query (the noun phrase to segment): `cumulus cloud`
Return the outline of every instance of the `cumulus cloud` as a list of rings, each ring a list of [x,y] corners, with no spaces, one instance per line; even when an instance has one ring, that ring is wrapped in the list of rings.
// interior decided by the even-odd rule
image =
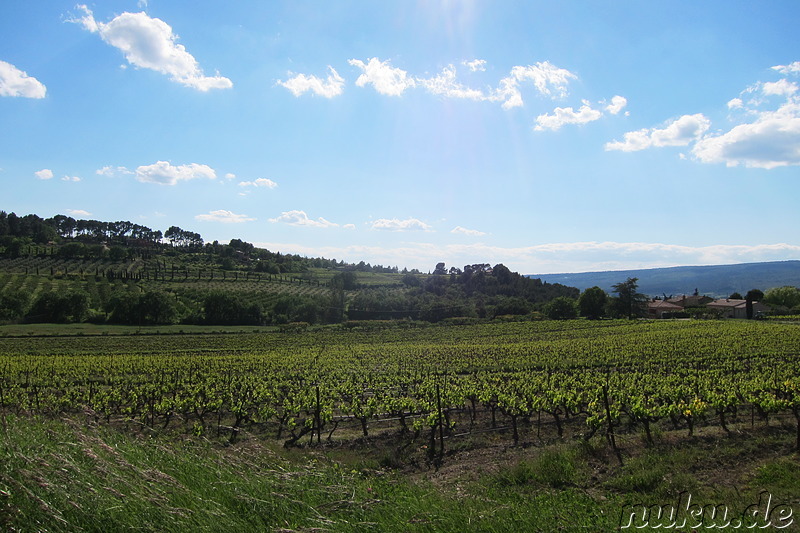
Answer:
[[[740,98],[734,98],[730,100],[729,100],[726,106],[730,109],[741,109],[743,106],[743,100]]]
[[[0,96],[20,97],[39,99],[46,97],[46,87],[34,77],[28,76],[26,72],[20,70],[10,63],[0,60]]]
[[[95,172],[96,174],[108,177],[114,177],[122,175],[132,175],[135,173],[123,166],[119,166],[115,167],[111,166],[105,166]]]
[[[439,75],[427,79],[419,78],[416,81],[429,92],[433,94],[440,95],[451,98],[478,100],[484,99],[484,93],[480,90],[468,88],[456,81],[456,68],[452,65],[447,65]]]
[[[382,218],[376,220],[371,223],[371,228],[376,230],[397,231],[429,231],[433,228],[431,226],[415,218],[410,218],[403,220],[395,219],[386,219]]]
[[[238,214],[225,210],[215,210],[210,212],[207,214],[200,214],[195,216],[195,219],[199,221],[229,223],[243,223],[257,220],[244,214]]]
[[[196,60],[182,45],[177,43],[177,37],[167,23],[160,19],[149,17],[145,12],[135,13],[124,12],[106,23],[96,21],[92,12],[84,5],[79,5],[78,9],[82,12],[82,16],[69,19],[70,22],[78,23],[90,32],[98,34],[105,42],[121,51],[129,63],[137,67],[150,69],[168,75],[174,81],[201,91],[229,88],[233,86],[231,80],[218,74],[214,76],[206,76]]]
[[[232,180],[236,178],[236,175],[232,173],[226,173],[224,177],[227,180]]]
[[[416,86],[416,82],[414,78],[409,76],[407,72],[398,68],[392,67],[389,60],[381,61],[377,58],[370,58],[367,63],[356,59],[350,59],[348,63],[362,70],[362,74],[356,79],[356,85],[360,87],[364,87],[369,84],[373,85],[376,91],[381,94],[395,96],[402,95],[405,90]]]
[[[270,179],[264,178],[259,178],[253,181],[243,181],[238,184],[241,187],[262,187],[271,189],[275,188],[279,185]]]
[[[313,75],[298,74],[293,76],[289,71],[290,78],[285,81],[277,81],[278,85],[282,86],[290,90],[295,97],[299,97],[306,92],[310,91],[317,95],[327,98],[332,98],[342,94],[344,86],[344,79],[339,75],[335,69],[329,66],[329,74],[325,80]]]
[[[692,149],[693,155],[700,161],[706,163],[724,163],[730,167],[740,165],[753,168],[771,169],[778,167],[800,164],[800,103],[793,101],[785,104],[775,111],[759,113],[753,122],[737,125],[727,132],[717,135],[710,135],[698,141]]]
[[[214,170],[208,166],[194,163],[183,165],[174,166],[165,161],[159,161],[151,165],[140,166],[135,170],[136,179],[141,182],[154,183],[161,185],[175,185],[179,182],[202,178],[211,179],[216,179],[216,174]]]
[[[36,177],[42,180],[48,180],[53,178],[54,175],[51,169],[43,169],[38,171],[34,173]]]
[[[63,176],[65,177],[61,178],[62,181],[73,182],[80,182],[81,180],[81,178],[76,176]]]
[[[476,60],[462,62],[462,64],[466,66],[473,72],[482,71],[486,71],[486,60],[478,59],[474,59]]]
[[[66,211],[69,215],[74,216],[87,216],[87,217],[92,215],[93,214],[85,210],[79,209],[67,209]]]
[[[541,95],[553,98],[562,98],[567,96],[569,82],[578,76],[566,69],[558,67],[546,60],[529,66],[514,66],[511,70],[510,75],[502,79],[498,87],[488,99],[503,102],[502,107],[506,109],[523,106],[523,102],[520,85],[525,82],[532,82],[534,86]]]
[[[783,78],[775,81],[754,83],[742,91],[739,96],[728,101],[727,108],[732,111],[734,124],[726,130],[709,132],[710,121],[701,114],[683,116],[663,129],[646,129],[625,133],[623,141],[615,141],[605,144],[606,150],[636,151],[656,146],[684,146],[693,144],[691,151],[694,160],[704,163],[722,163],[730,167],[742,165],[746,167],[768,169],[800,164],[800,85]],[[779,65],[771,68],[785,76],[800,74],[800,61],[787,65]]]
[[[702,114],[686,115],[669,122],[664,128],[645,129],[624,133],[624,141],[613,141],[605,144],[605,149],[609,151],[616,150],[627,152],[643,150],[652,147],[677,146],[685,146],[698,139],[710,128],[710,120]]]
[[[730,167],[741,165],[751,168],[769,169],[800,164],[800,98],[797,83],[783,78],[773,82],[759,82],[742,91],[741,96],[728,102],[728,108],[740,110],[747,121],[734,125],[727,131],[706,135],[693,146],[692,153],[696,160],[705,163],[722,163]],[[800,73],[800,61],[787,66],[772,67],[777,71],[787,75]]]
[[[800,74],[800,61],[796,61],[788,65],[779,65],[771,67],[774,70],[784,75]]]
[[[763,94],[767,96],[788,96],[792,95],[798,91],[798,86],[795,82],[790,82],[786,79],[782,79],[775,82],[767,82],[763,84],[762,89]]]
[[[614,115],[618,114],[619,112],[627,106],[627,98],[617,95],[611,98],[611,103],[605,107],[606,111]]]
[[[308,217],[308,215],[303,210],[293,210],[291,211],[283,212],[279,217],[269,219],[270,222],[275,223],[283,223],[294,226],[303,226],[323,228],[338,227],[338,224],[328,221],[321,217],[315,220]]]
[[[543,114],[538,116],[536,120],[537,125],[533,128],[537,131],[551,130],[556,131],[566,124],[583,124],[597,120],[602,117],[602,112],[591,108],[590,102],[584,101],[581,107],[577,112],[571,107],[562,108],[560,107],[555,108],[553,114]]]
[[[481,231],[469,229],[465,228],[461,226],[457,226],[450,231],[450,233],[455,234],[460,234],[470,236],[482,236],[487,234]]]

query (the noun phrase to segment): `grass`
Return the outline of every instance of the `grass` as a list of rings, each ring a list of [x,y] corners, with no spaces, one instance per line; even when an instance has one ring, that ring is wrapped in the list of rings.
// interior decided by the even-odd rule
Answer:
[[[769,491],[777,502],[800,509],[800,460],[788,450],[791,439],[779,433],[758,435],[760,448],[745,447],[743,439],[697,440],[686,447],[660,443],[650,448],[628,448],[624,466],[612,464],[613,456],[601,442],[569,442],[543,447],[509,449],[521,458],[475,480],[452,479],[443,484],[435,481],[440,472],[407,464],[395,469],[381,468],[380,461],[367,458],[357,447],[327,451],[311,449],[285,451],[253,436],[229,447],[205,439],[164,434],[141,435],[87,424],[79,419],[60,419],[7,415],[0,436],[0,530],[12,532],[35,531],[68,532],[135,531],[169,532],[192,531],[343,531],[423,531],[610,531],[618,528],[622,506],[640,503],[663,505],[676,502],[681,492],[689,491],[698,502],[722,502],[737,511],[757,502],[760,491]],[[733,492],[718,482],[728,473],[728,461],[735,461],[737,490]],[[481,466],[470,460],[463,466],[473,469]],[[445,460],[452,463],[462,460],[457,454]]]

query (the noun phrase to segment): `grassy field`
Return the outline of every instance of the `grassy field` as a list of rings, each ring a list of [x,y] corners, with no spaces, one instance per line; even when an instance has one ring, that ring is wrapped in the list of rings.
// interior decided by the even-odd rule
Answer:
[[[365,438],[357,421],[344,416],[333,439],[299,441],[289,449],[275,435],[275,419],[243,425],[234,441],[224,429],[230,418],[214,431],[193,432],[191,412],[176,415],[187,419],[171,424],[123,409],[98,417],[97,406],[77,400],[65,407],[35,407],[35,402],[15,405],[8,399],[14,383],[24,382],[27,369],[48,372],[75,366],[63,375],[79,380],[86,363],[113,358],[133,370],[163,360],[197,365],[210,360],[222,373],[243,364],[254,374],[265,364],[265,377],[284,370],[293,376],[310,361],[324,365],[315,379],[329,388],[341,378],[335,368],[355,362],[380,383],[394,360],[413,373],[447,365],[476,376],[502,375],[514,380],[513,366],[524,372],[557,364],[571,380],[597,365],[626,365],[640,358],[654,379],[684,365],[697,375],[704,369],[690,361],[718,361],[732,372],[737,365],[756,365],[755,354],[793,380],[798,356],[797,325],[742,322],[669,322],[649,323],[573,321],[356,332],[330,330],[285,334],[258,328],[212,328],[175,334],[170,328],[153,328],[158,335],[137,335],[137,329],[82,326],[17,326],[0,328],[0,529],[7,531],[488,531],[614,531],[625,525],[684,531],[735,526],[747,510],[748,525],[796,530],[800,508],[800,457],[795,449],[796,422],[788,407],[777,408],[764,419],[744,399],[723,430],[712,411],[697,417],[691,431],[664,418],[652,424],[649,440],[640,426],[628,421],[616,427],[617,454],[602,431],[587,440],[587,414],[574,414],[563,419],[563,435],[559,437],[552,419],[520,421],[520,439],[512,439],[509,417],[484,407],[473,421],[468,409],[453,408],[440,458],[431,459],[429,432],[401,432],[396,422],[376,415]],[[676,524],[650,516],[647,525],[641,520],[643,504],[678,508]],[[703,510],[703,524],[692,524],[687,508]],[[79,385],[64,384],[64,391],[79,399]],[[31,399],[29,381],[21,397]]]

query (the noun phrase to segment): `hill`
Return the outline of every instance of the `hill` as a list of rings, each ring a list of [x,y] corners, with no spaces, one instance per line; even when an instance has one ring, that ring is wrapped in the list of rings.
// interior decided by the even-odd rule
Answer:
[[[530,275],[529,277],[540,279],[544,282],[566,284],[583,290],[590,287],[597,286],[610,292],[613,285],[630,277],[638,278],[639,292],[652,296],[690,294],[697,289],[699,293],[714,297],[726,297],[735,292],[745,294],[748,290],[756,288],[765,291],[770,288],[789,285],[800,286],[800,261],[786,261],[751,263],[728,265],[700,266],[687,266],[663,268],[577,273]]]
[[[77,220],[59,214],[46,220],[34,215],[18,216],[0,211],[0,322],[84,322],[135,325],[161,324],[234,325],[333,324],[347,321],[390,320],[438,322],[448,319],[463,320],[491,319],[507,315],[528,315],[559,296],[577,298],[578,289],[532,279],[510,271],[502,265],[477,264],[448,269],[440,262],[432,276],[413,270],[320,258],[309,258],[262,249],[236,238],[227,243],[205,242],[200,234],[173,226],[163,232],[126,221]]]

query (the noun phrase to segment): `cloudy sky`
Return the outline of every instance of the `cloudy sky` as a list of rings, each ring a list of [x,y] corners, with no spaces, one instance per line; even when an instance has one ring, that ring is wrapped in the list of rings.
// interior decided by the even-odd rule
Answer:
[[[0,5],[0,210],[22,214],[131,221],[164,231],[172,225],[200,233],[207,241],[240,238],[277,251],[428,270],[436,264],[501,263],[526,274],[800,259],[800,34],[798,1],[543,2],[462,0],[308,1],[113,0],[84,5],[65,1],[4,0]]]

